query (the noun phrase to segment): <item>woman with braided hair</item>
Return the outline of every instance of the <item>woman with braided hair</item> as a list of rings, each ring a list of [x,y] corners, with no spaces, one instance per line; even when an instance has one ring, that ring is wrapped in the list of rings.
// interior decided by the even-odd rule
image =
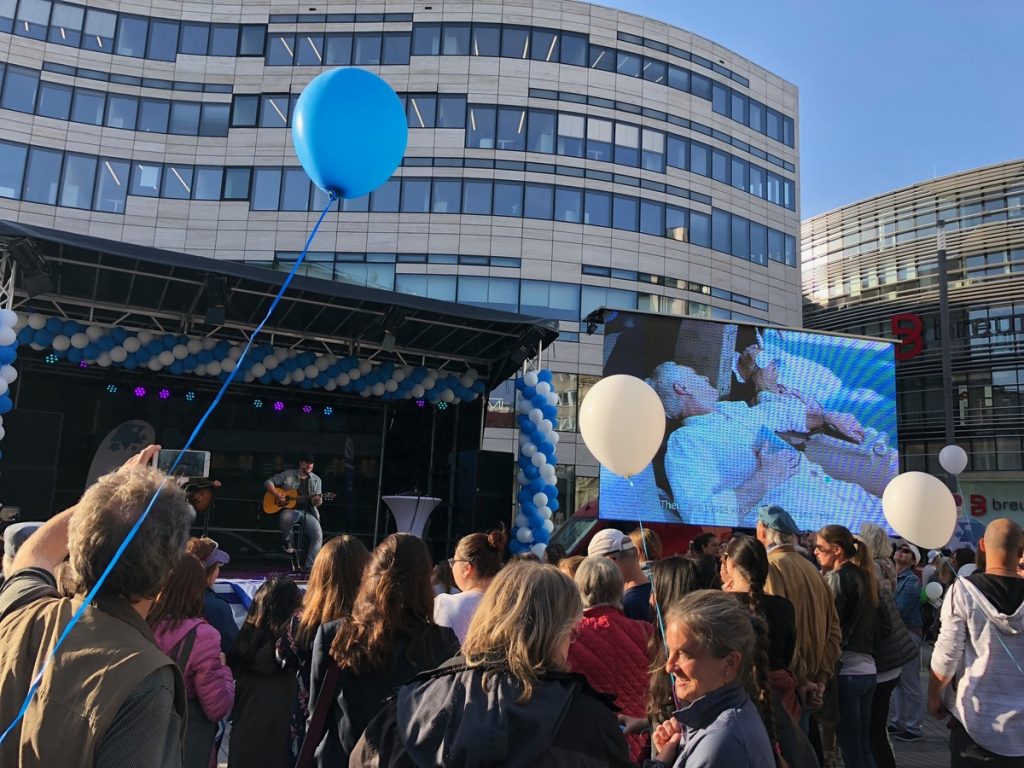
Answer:
[[[675,695],[682,707],[656,729],[653,735],[656,758],[645,764],[651,768],[659,768],[670,765],[679,768],[689,765],[720,765],[732,768],[776,768],[778,755],[773,747],[775,722],[767,680],[767,628],[759,616],[753,615],[732,596],[713,590],[700,590],[687,595],[670,608],[665,618],[666,634],[669,655],[665,670],[673,676]]]

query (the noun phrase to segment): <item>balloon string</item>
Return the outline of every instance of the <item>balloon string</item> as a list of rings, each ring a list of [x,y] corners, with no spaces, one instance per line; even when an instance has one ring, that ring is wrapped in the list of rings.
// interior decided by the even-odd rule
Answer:
[[[212,402],[200,419],[163,480],[138,519],[133,525],[93,587],[85,597],[47,656],[33,680],[17,715],[0,736],[1,745],[24,717],[47,669],[70,632],[93,601],[111,572],[146,519],[165,485],[178,466],[184,454],[191,446],[209,417],[219,405],[224,394],[236,377],[256,337],[260,334],[275,310],[304,259],[315,236],[329,209],[337,200],[337,194],[330,191],[328,204],[324,208],[309,235],[302,251],[271,303],[264,317],[250,336],[237,362],[223,383]]]

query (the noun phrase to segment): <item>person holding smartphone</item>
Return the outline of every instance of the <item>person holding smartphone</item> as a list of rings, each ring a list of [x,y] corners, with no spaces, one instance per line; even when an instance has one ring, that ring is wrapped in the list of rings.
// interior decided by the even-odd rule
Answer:
[[[310,570],[322,545],[323,537],[318,508],[322,502],[322,482],[320,477],[313,473],[315,461],[311,455],[305,454],[300,457],[297,469],[288,469],[276,474],[265,481],[265,488],[273,494],[283,506],[287,500],[282,490],[298,490],[298,503],[295,509],[282,509],[278,515],[284,550],[290,555],[295,553],[292,527],[296,521],[300,522],[307,538],[308,544],[305,565],[306,570]]]

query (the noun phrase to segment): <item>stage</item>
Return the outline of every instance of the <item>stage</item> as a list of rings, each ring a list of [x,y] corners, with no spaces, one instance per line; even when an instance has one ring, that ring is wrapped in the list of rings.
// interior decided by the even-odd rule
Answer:
[[[354,533],[370,545],[395,529],[394,516],[380,498],[393,494],[440,498],[422,529],[437,557],[448,554],[453,540],[482,522],[473,516],[472,478],[465,468],[480,449],[486,394],[557,337],[558,323],[297,275],[260,340],[288,365],[289,356],[311,360],[309,374],[331,373],[346,360],[359,361],[368,380],[379,374],[381,387],[359,389],[342,373],[322,387],[324,376],[299,377],[239,376],[211,416],[193,448],[211,452],[211,477],[221,481],[212,513],[196,518],[196,532],[206,531],[240,563],[289,563],[281,551],[278,519],[260,511],[265,479],[296,464],[300,453],[313,453],[324,490],[338,495],[320,509],[325,538],[340,532]],[[166,448],[179,448],[210,403],[228,368],[211,376],[181,366],[101,365],[73,351],[23,343],[19,348],[13,410],[6,416],[0,479],[0,502],[19,509],[22,520],[43,519],[76,501],[103,452],[129,451],[133,445],[152,438]],[[184,345],[199,341],[215,355],[238,354],[286,276],[268,269],[0,222],[0,245],[29,237],[46,270],[47,284],[34,283],[32,297],[16,282],[15,311],[88,327],[91,332],[142,334]],[[395,372],[448,383],[468,400],[436,390],[417,397]],[[507,503],[494,510],[495,519],[512,520],[515,455],[508,453]],[[31,276],[31,265],[20,266],[16,274]]]

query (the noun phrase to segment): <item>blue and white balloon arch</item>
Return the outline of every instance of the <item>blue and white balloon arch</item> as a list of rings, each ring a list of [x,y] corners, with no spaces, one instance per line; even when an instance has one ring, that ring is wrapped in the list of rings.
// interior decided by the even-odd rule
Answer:
[[[14,405],[9,393],[10,386],[17,378],[17,371],[14,366],[17,356],[18,341],[16,335],[18,316],[13,310],[4,309],[0,311],[0,441],[5,437],[5,429],[3,423],[3,416],[11,411]]]
[[[559,508],[556,474],[557,459],[556,448],[559,438],[556,428],[558,396],[553,387],[553,377],[550,370],[544,369],[538,371],[528,371],[514,383],[520,394],[517,419],[520,430],[517,480],[519,487],[517,495],[518,507],[510,549],[514,553],[532,552],[542,559],[554,527],[552,516]]]
[[[262,344],[253,346],[245,359],[241,360],[244,344],[218,339],[83,324],[77,321],[34,314],[18,314],[10,333],[13,345],[22,344],[60,360],[82,365],[192,375],[223,380],[238,365],[243,366],[238,375],[243,382],[292,386],[307,390],[337,391],[393,401],[413,399],[454,404],[475,400],[486,392],[486,381],[475,369],[458,373],[420,366],[398,365],[389,361],[378,364],[352,355],[341,357]],[[4,359],[4,347],[0,343],[0,362]]]

